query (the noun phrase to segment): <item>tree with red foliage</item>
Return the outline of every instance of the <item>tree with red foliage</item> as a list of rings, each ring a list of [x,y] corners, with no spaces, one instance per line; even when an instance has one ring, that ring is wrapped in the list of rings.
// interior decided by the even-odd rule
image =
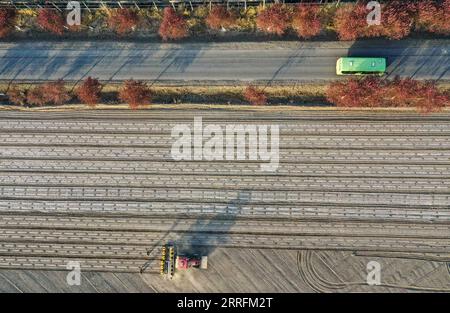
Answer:
[[[253,86],[250,86],[246,87],[243,93],[244,98],[251,104],[254,105],[263,105],[267,104],[267,97],[264,91],[260,89]]]
[[[378,105],[377,101],[379,93],[382,88],[382,82],[378,78],[372,77],[367,77],[362,79],[352,78],[345,81],[336,81],[331,83],[328,87],[326,94],[327,100],[339,107],[373,107]]]
[[[119,92],[119,99],[127,103],[131,109],[136,109],[140,106],[148,105],[151,104],[151,92],[148,88],[144,82],[136,81],[131,79],[124,82],[123,88]]]
[[[336,32],[341,40],[355,40],[362,37],[374,37],[385,36],[391,39],[400,39],[409,35],[414,21],[415,3],[404,1],[393,0],[382,5],[381,25],[368,25],[367,20],[368,11],[364,2],[359,2],[355,4],[347,4],[337,9],[334,19],[334,24]]]
[[[101,91],[103,87],[101,83],[96,79],[92,78],[89,76],[76,90],[75,92],[78,98],[82,101],[90,106],[94,106],[100,101],[101,97]]]
[[[171,40],[175,40],[187,37],[188,35],[188,27],[186,22],[183,16],[177,14],[174,9],[170,7],[166,7],[164,10],[163,20],[162,21],[159,28],[159,34],[164,41]]]
[[[320,13],[320,7],[317,5],[311,5],[299,4],[296,8],[292,18],[292,27],[297,33],[299,37],[308,38],[314,37],[320,33],[322,29],[322,23],[319,15]]]
[[[446,35],[450,35],[450,0],[446,0],[442,2],[437,2],[433,0],[423,0],[417,3],[416,27],[417,29],[439,34]]]
[[[7,94],[8,97],[10,102],[14,104],[23,106],[26,105],[26,99],[27,99],[25,91],[21,90],[18,86],[14,86],[14,85],[10,87],[6,94]]]
[[[46,83],[42,85],[38,85],[27,92],[27,102],[28,104],[41,106],[46,104],[50,104],[61,105],[70,100],[70,96],[69,93],[66,89],[63,80],[57,80],[59,81]]]
[[[45,98],[42,86],[37,86],[27,91],[27,103],[31,105],[36,105],[41,106],[46,104],[47,102],[46,98]]]
[[[43,85],[42,84],[42,89],[46,102],[49,103],[57,105],[61,105],[70,100],[71,97],[65,87],[64,81],[60,79],[61,80],[59,80],[55,82],[50,82]]]
[[[446,107],[450,107],[450,94],[442,92],[438,89],[434,81],[430,81],[428,82],[423,82],[422,87],[417,94],[418,97],[420,97],[420,101],[416,102],[415,106],[418,112],[425,113],[438,112],[442,111]]]
[[[434,82],[430,81],[419,81],[408,78],[401,79],[397,77],[388,84],[383,93],[384,100],[388,99],[387,106],[402,107],[415,107],[420,113],[428,113],[441,111],[444,107],[449,105],[449,100],[448,96],[439,90]]]
[[[119,9],[111,9],[108,20],[108,24],[117,34],[122,35],[130,32],[134,30],[134,28],[138,25],[140,20],[137,11],[129,8],[123,8]]]
[[[284,35],[288,28],[291,22],[291,14],[285,5],[281,4],[273,4],[267,8],[262,11],[258,14],[256,23],[258,28],[262,31],[269,34],[275,34],[279,36]]]
[[[387,37],[391,39],[400,39],[405,37],[409,35],[411,31],[414,21],[414,14],[417,6],[413,2],[393,0],[388,2],[382,8],[382,17],[381,21],[382,27],[382,34]]]
[[[339,7],[336,12],[334,16],[334,26],[340,40],[355,40],[360,37],[361,37],[362,31],[367,25],[366,16],[367,18],[367,12],[365,6],[362,4],[353,5],[355,4],[346,4]]]
[[[45,30],[58,35],[62,35],[64,32],[64,25],[65,23],[63,17],[54,10],[52,9],[40,9],[37,18],[37,22],[39,26],[40,27]]]
[[[8,35],[12,30],[14,28],[16,15],[16,11],[12,9],[6,8],[1,8],[0,11],[0,38],[2,38]]]
[[[371,108],[376,107],[413,107],[420,112],[425,113],[441,111],[446,106],[450,105],[448,95],[440,91],[433,82],[427,82],[417,81],[409,78],[401,79],[397,77],[393,81],[384,80],[374,77],[366,77],[361,79],[351,78],[346,81],[337,81],[330,84],[327,90],[327,99],[339,107],[352,107],[356,108],[367,107]]]
[[[426,30],[430,30],[436,27],[439,22],[434,18],[439,14],[439,10],[438,5],[435,0],[423,0],[417,4],[416,27],[416,28]]]
[[[449,34],[450,36],[450,22],[449,24],[450,18],[450,0],[444,0],[441,5],[442,18],[440,18],[441,24],[441,31],[437,31],[435,32],[440,33],[448,36]]]
[[[206,25],[211,29],[215,30],[219,30],[223,28],[228,28],[234,26],[236,23],[236,15],[225,7],[217,5],[212,7],[205,21]]]

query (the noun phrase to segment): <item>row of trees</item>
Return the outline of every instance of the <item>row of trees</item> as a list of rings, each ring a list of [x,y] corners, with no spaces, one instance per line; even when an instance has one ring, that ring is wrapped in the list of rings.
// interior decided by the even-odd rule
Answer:
[[[411,1],[391,0],[382,3],[381,20],[381,25],[368,25],[367,18],[369,11],[366,7],[367,1],[359,1],[353,4],[344,4],[335,9],[325,6],[306,4],[293,5],[275,4],[268,6],[264,9],[259,7],[255,22],[256,27],[262,32],[281,36],[293,30],[300,38],[310,38],[318,35],[325,29],[334,30],[341,40],[353,40],[364,37],[378,37],[383,36],[393,39],[399,39],[404,37],[414,30],[431,32],[442,35],[450,35],[450,0],[429,0]],[[158,32],[163,40],[175,40],[189,36],[189,26],[184,16],[170,7],[164,9]],[[142,16],[137,9],[124,8],[108,10],[107,25],[118,34],[123,35],[133,31],[139,26]],[[204,19],[204,23],[209,29],[216,30],[228,29],[236,27],[239,16],[237,11],[221,6],[213,6]],[[40,9],[36,18],[37,25],[44,30],[59,35],[63,34],[66,28],[64,18],[58,11],[50,9]],[[0,38],[5,36],[13,30],[17,13],[11,9],[0,9]]]
[[[178,39],[188,36],[188,27],[186,22],[182,15],[178,14],[173,8],[169,7],[164,9],[163,16],[159,29],[159,33],[163,40]],[[131,32],[139,25],[140,17],[137,10],[133,9],[126,8],[120,9],[109,10],[108,21],[108,26],[118,34],[121,35]],[[65,19],[61,13],[52,9],[39,9],[36,18],[36,23],[39,28],[45,31],[58,35],[63,35],[66,29],[77,29],[77,27],[70,27],[66,26]],[[16,21],[17,14],[15,10],[2,8],[0,10],[0,38],[4,37],[13,31]]]
[[[354,4],[345,4],[339,7],[331,18],[331,27],[341,40],[353,40],[366,37],[386,37],[392,39],[400,39],[406,37],[414,30],[425,31],[442,35],[450,35],[450,0],[444,0],[440,1],[432,0],[410,1],[392,0],[381,4],[381,16],[379,25],[369,25],[367,21],[369,11],[366,7],[368,1],[359,1]],[[286,5],[276,4],[269,7],[258,15],[257,22],[258,29],[268,33],[283,35],[291,28],[296,31],[299,37],[308,38],[318,35],[330,22],[326,20],[330,19],[320,7],[315,5],[299,5],[293,11]]]
[[[347,108],[400,108],[404,107],[411,108],[416,108],[418,112],[427,113],[441,111],[446,107],[450,107],[450,96],[448,92],[440,91],[434,82],[426,81],[419,81],[408,78],[403,79],[385,80],[378,77],[366,77],[361,79],[353,78],[332,82],[328,87],[326,94],[327,100],[338,107]],[[62,105],[71,100],[72,96],[61,79],[57,81],[38,85],[26,90],[21,89],[14,85],[8,90],[7,94],[11,103],[25,106]],[[128,104],[131,109],[136,109],[151,104],[153,95],[152,91],[144,82],[132,80],[126,80],[118,91],[118,99],[122,102]],[[103,85],[96,79],[88,77],[74,90],[74,94],[81,102],[93,107],[102,101],[102,91]],[[264,89],[254,86],[247,86],[242,93],[242,98],[252,105],[267,105],[268,97]]]
[[[450,17],[450,0],[437,1],[433,0],[409,1],[391,0],[382,5],[380,25],[368,25],[367,20],[367,15],[366,2],[359,2],[355,4],[344,5],[337,10],[334,19],[334,27],[338,35],[341,40],[354,40],[358,38],[369,37],[379,37],[383,36],[392,39],[400,39],[406,37],[414,30],[425,31],[442,35],[450,35],[450,24],[448,21]]]
[[[328,101],[339,107],[350,108],[376,108],[385,107],[392,108],[411,107],[422,113],[438,112],[444,108],[450,106],[450,98],[449,94],[439,90],[434,82],[428,81],[419,81],[408,78],[402,79],[397,77],[393,80],[386,80],[376,77],[367,77],[362,79],[352,78],[346,80],[333,82],[328,87],[326,96]]]
[[[71,93],[67,89],[63,80],[59,80],[55,82],[50,82],[36,86],[30,89],[26,90],[21,89],[17,86],[13,86],[8,90],[7,95],[11,103],[24,106],[63,105],[72,99]],[[118,95],[119,99],[129,105],[132,110],[146,105],[151,104],[151,92],[144,82],[132,80],[128,80],[123,83]],[[103,86],[97,79],[89,77],[74,90],[74,93],[79,100],[92,107],[99,103],[102,99],[101,93]]]
[[[12,85],[7,92],[8,97],[10,102],[16,105],[27,106],[60,105],[65,104],[72,99],[71,92],[67,89],[63,80],[41,84],[25,90],[16,85]],[[151,89],[143,82],[130,79],[124,82],[118,93],[118,99],[122,102],[127,103],[131,109],[136,109],[151,104],[153,95]],[[74,95],[83,103],[93,107],[102,101],[102,92],[103,86],[96,78],[88,77],[79,86],[74,89]],[[254,86],[249,86],[244,89],[243,96],[250,104],[257,105],[265,105],[267,102],[267,97],[263,90]]]
[[[269,34],[284,35],[291,27],[297,33],[299,37],[306,38],[310,38],[319,34],[323,28],[323,22],[320,13],[320,7],[316,5],[297,5],[294,10],[287,6],[282,4],[274,4],[261,12],[258,16],[256,21],[258,29]]]

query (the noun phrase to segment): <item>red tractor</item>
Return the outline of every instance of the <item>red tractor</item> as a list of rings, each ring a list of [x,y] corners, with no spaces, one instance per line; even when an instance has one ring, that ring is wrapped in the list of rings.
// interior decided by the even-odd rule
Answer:
[[[175,270],[186,270],[190,268],[196,268],[207,269],[207,256],[189,255],[178,255],[175,245],[171,244],[168,244],[162,247],[161,270],[161,274],[171,278],[175,272]]]

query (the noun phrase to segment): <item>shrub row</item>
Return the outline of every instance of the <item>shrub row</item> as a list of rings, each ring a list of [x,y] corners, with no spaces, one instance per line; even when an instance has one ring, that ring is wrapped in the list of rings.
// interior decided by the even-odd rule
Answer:
[[[450,24],[448,20],[450,17],[450,0],[436,1],[432,0],[406,1],[395,0],[389,1],[382,5],[380,25],[367,26],[367,12],[365,3],[359,2],[354,5],[345,5],[337,10],[334,19],[334,26],[337,32],[338,36],[341,40],[354,40],[359,38],[376,37],[386,37],[392,39],[400,39],[406,37],[414,30],[423,31],[445,36],[450,34]]]
[[[426,113],[442,111],[445,107],[450,107],[450,95],[448,89],[444,91],[439,90],[435,83],[430,81],[418,81],[407,78],[403,79],[398,78],[387,80],[376,77],[366,77],[364,78],[352,78],[332,82],[320,92],[319,97],[308,102],[312,104],[328,102],[342,108],[415,108],[419,112]],[[7,92],[10,102],[17,105],[28,106],[61,105],[69,102],[73,97],[77,97],[79,101],[92,107],[101,102],[107,103],[118,102],[127,103],[132,110],[152,104],[152,97],[168,97],[167,91],[159,92],[150,89],[143,81],[127,80],[114,92],[102,92],[104,86],[96,79],[88,77],[70,92],[62,80],[36,85],[26,90],[16,85],[12,85]],[[278,97],[278,93],[266,92],[265,88],[251,85],[241,89],[237,89],[233,95],[227,94],[226,99],[234,99],[239,102],[241,98],[251,105],[266,105],[270,94],[273,99]],[[208,96],[203,100],[214,102],[214,94]],[[188,96],[192,93],[187,89],[183,89],[182,93]],[[289,95],[283,97],[287,100],[291,99]]]
[[[299,37],[308,38],[319,35],[325,27],[335,31],[341,40],[355,40],[359,38],[378,37],[385,37],[391,39],[400,39],[406,37],[414,30],[432,33],[445,36],[450,35],[450,0],[428,0],[412,1],[390,0],[382,3],[379,25],[369,25],[367,21],[369,11],[366,7],[368,1],[361,1],[351,4],[343,4],[331,13],[319,6],[313,5],[297,5],[295,9],[281,4],[275,4],[262,11],[257,18],[257,26],[262,31],[279,35],[285,34],[291,27]]]
[[[223,6],[201,7],[195,9],[194,13],[184,9],[175,10],[169,6],[162,11],[158,9],[134,9],[128,8],[98,10],[82,20],[84,24],[81,28],[90,26],[99,23],[94,23],[98,17],[106,24],[106,28],[115,32],[119,35],[124,35],[135,31],[144,24],[156,24],[158,33],[163,40],[174,40],[183,38],[204,28],[214,31],[223,31],[231,29],[249,31],[256,29],[264,33],[280,36],[294,32],[301,38],[309,38],[320,35],[326,30],[334,31],[340,40],[353,40],[366,37],[386,37],[392,39],[399,39],[408,36],[411,31],[423,31],[446,36],[450,34],[450,0],[421,0],[411,1],[392,0],[383,2],[382,7],[381,24],[369,26],[366,20],[369,12],[366,7],[366,1],[340,5],[337,9],[333,6],[305,4],[293,5],[277,4],[244,10],[229,9]],[[20,14],[29,15],[31,19],[40,29],[57,35],[61,35],[68,31],[79,31],[80,27],[66,27],[64,15],[54,9],[24,10],[17,12],[11,9],[0,9],[0,38],[5,36],[12,32]]]
[[[446,107],[450,106],[450,98],[448,93],[440,91],[434,82],[430,81],[419,81],[408,78],[403,79],[397,78],[393,80],[386,80],[376,77],[367,77],[362,79],[352,78],[342,81],[336,81],[330,84],[326,93],[327,100],[338,107],[349,108],[373,108],[386,107],[390,108],[405,107],[410,107],[415,108],[419,112],[426,113],[442,111]]]
[[[96,78],[88,77],[71,92],[66,87],[63,80],[36,85],[28,89],[21,88],[17,85],[12,84],[6,93],[10,103],[17,105],[31,107],[31,106],[60,105],[66,104],[75,97],[84,104],[94,107],[99,103],[105,100],[105,96],[102,92],[103,86]],[[127,103],[131,109],[137,109],[151,104],[153,94],[151,90],[144,82],[132,80],[123,81],[123,83],[117,94],[116,100]],[[249,86],[242,92],[242,97],[252,105],[263,105],[267,104],[267,97],[263,90],[254,86]]]

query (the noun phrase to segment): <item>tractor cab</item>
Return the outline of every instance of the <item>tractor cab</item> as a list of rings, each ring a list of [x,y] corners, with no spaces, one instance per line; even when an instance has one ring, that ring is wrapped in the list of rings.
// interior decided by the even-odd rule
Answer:
[[[162,247],[161,262],[161,274],[171,279],[177,270],[187,270],[193,268],[207,269],[207,256],[200,257],[197,255],[178,255],[177,250],[174,244],[168,244]]]

